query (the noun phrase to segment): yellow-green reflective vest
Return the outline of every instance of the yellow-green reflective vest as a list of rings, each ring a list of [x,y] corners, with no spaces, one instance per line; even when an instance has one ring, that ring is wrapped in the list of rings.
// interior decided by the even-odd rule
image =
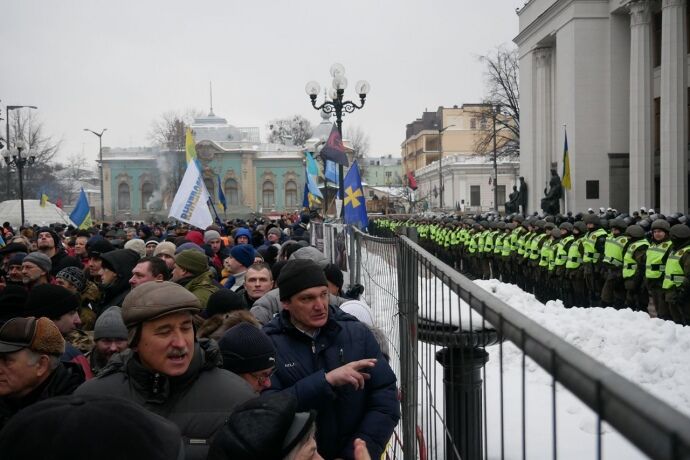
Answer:
[[[603,261],[615,267],[621,267],[623,263],[623,251],[628,240],[628,237],[624,236],[619,236],[617,237],[607,238],[605,244]]]
[[[646,266],[645,277],[648,279],[659,279],[665,271],[665,267],[663,263],[663,260],[666,254],[671,248],[671,241],[666,241],[661,243],[651,243],[647,249],[646,256]]]
[[[583,263],[595,263],[599,262],[600,255],[598,251],[596,250],[595,245],[598,238],[606,234],[605,230],[600,228],[595,231],[589,233],[585,236],[582,244],[583,248]]]
[[[539,243],[547,236],[543,233],[535,236],[532,240],[530,246],[530,257],[529,255],[530,260],[536,260],[540,257]]]
[[[480,233],[479,232],[478,243],[478,252],[483,253],[486,239],[488,232],[489,231],[485,230]]]
[[[649,246],[649,242],[645,239],[641,239],[630,244],[626,250],[623,259],[623,266],[622,275],[624,279],[630,278],[636,275],[638,267],[637,263],[634,257],[634,253],[641,247],[645,246]]]
[[[504,239],[504,234],[503,234],[499,232],[494,237],[494,246],[493,253],[499,255],[500,255],[503,249]]]
[[[669,255],[665,267],[664,279],[662,288],[666,290],[676,288],[682,285],[682,284],[685,279],[685,275],[683,271],[683,268],[680,263],[682,256],[690,249],[690,245],[676,251]]]
[[[555,258],[555,266],[559,267],[565,265],[567,261],[568,252],[570,244],[574,238],[572,235],[568,235],[560,240],[556,247]]]
[[[501,254],[503,257],[507,257],[515,250],[515,246],[516,236],[514,233],[509,233],[504,235],[503,242],[503,246]]]
[[[549,259],[552,251],[552,240],[548,239],[543,244],[540,250],[540,254],[539,267],[548,267],[549,263]]]
[[[469,238],[468,251],[471,255],[477,252],[478,248],[478,234],[474,233],[476,234],[471,234]]]
[[[531,245],[533,240],[536,236],[536,234],[534,233],[529,233],[525,235],[525,238],[522,245],[522,255],[524,259],[529,259],[531,255]]]
[[[574,240],[568,249],[567,256],[566,264],[566,269],[570,270],[579,268],[582,262],[583,246],[584,241],[584,237]]]

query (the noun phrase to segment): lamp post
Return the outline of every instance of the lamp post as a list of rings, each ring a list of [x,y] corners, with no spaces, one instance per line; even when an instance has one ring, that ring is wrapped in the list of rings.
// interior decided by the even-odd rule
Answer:
[[[322,110],[328,114],[335,113],[337,128],[342,140],[342,120],[343,112],[347,113],[351,113],[358,109],[363,108],[366,96],[370,90],[370,86],[368,82],[364,80],[358,81],[355,86],[355,90],[359,96],[360,100],[359,105],[349,100],[345,101],[343,100],[345,88],[347,88],[348,82],[345,76],[345,69],[341,64],[335,63],[330,67],[330,73],[333,78],[332,83],[332,87],[329,92],[330,101],[326,100],[319,107],[316,103],[317,97],[321,89],[319,83],[312,81],[308,82],[305,87],[305,91],[310,98],[313,108],[317,110]],[[344,201],[344,169],[342,164],[339,164],[339,194]]]
[[[493,204],[494,204],[493,208],[498,214],[498,186],[497,181],[498,177],[497,162],[497,140],[496,121],[501,109],[501,105],[499,104],[488,103],[483,105],[490,108],[492,120],[493,153],[492,157],[493,165]],[[485,119],[485,114],[483,114],[481,118]]]
[[[11,166],[16,165],[19,176],[19,189],[21,212],[21,226],[23,226],[25,221],[24,196],[23,189],[23,171],[24,167],[33,165],[35,161],[35,157],[30,150],[29,153],[31,154],[27,157],[22,157],[22,151],[26,150],[28,146],[22,141],[17,141],[15,144],[15,149],[9,150],[4,150],[3,155],[8,168]]]
[[[100,190],[100,202],[101,220],[104,221],[104,186],[102,150],[102,136],[107,129],[107,128],[102,129],[100,133],[84,127],[84,131],[90,132],[95,135],[99,138],[99,162]]]
[[[452,124],[442,128],[438,128],[439,144],[439,209],[442,210],[444,203],[443,204],[444,199],[443,192],[444,192],[444,188],[442,174],[442,158],[443,154],[442,141],[442,133],[448,129],[456,125]]]
[[[5,138],[6,148],[8,152],[10,149],[10,136],[9,125],[10,111],[23,108],[37,109],[37,106],[27,105],[7,105],[6,108],[6,125]],[[9,200],[10,190],[10,170],[8,166],[7,181],[7,197]],[[14,138],[19,138],[16,134]]]

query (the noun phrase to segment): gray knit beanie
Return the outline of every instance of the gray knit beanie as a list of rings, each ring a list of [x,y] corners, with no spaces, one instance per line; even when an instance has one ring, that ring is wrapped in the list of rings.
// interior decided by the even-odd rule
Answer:
[[[30,262],[36,265],[42,269],[45,273],[50,273],[52,268],[52,263],[50,258],[46,255],[40,252],[32,252],[27,255],[22,262]]]
[[[221,237],[219,232],[214,230],[207,230],[204,234],[204,242],[209,245],[210,241],[217,239],[220,239]]]
[[[116,306],[112,306],[104,311],[96,321],[94,328],[94,340],[97,340],[105,338],[127,340],[128,336],[128,331],[123,321],[120,307]]]
[[[146,257],[146,246],[145,242],[141,239],[136,238],[128,241],[124,244],[124,249],[129,249],[133,250],[138,253],[142,257]]]

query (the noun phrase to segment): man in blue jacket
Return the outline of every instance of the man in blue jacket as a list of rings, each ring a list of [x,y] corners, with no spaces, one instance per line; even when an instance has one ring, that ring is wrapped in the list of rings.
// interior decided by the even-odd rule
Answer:
[[[290,260],[282,270],[277,282],[284,310],[263,328],[275,345],[277,352],[276,368],[272,378],[270,391],[289,391],[297,398],[299,411],[318,410],[316,436],[319,453],[325,458],[354,459],[353,445],[356,438],[364,439],[372,459],[380,457],[400,417],[396,386],[396,377],[382,355],[376,340],[368,328],[353,317],[328,304],[329,297],[326,278],[322,269],[309,259]]]

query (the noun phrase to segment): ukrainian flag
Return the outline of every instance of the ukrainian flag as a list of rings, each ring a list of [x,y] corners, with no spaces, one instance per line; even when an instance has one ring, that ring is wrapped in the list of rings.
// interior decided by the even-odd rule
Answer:
[[[90,208],[86,194],[82,188],[79,198],[74,209],[70,215],[70,219],[76,224],[79,229],[87,229],[93,226],[93,224],[90,213]]]
[[[226,211],[227,207],[227,203],[226,199],[221,182],[220,175],[217,176],[217,178],[219,207],[221,207],[224,213]]]
[[[41,194],[40,201],[40,205],[41,207],[45,207],[48,201],[48,196],[42,189]]]

